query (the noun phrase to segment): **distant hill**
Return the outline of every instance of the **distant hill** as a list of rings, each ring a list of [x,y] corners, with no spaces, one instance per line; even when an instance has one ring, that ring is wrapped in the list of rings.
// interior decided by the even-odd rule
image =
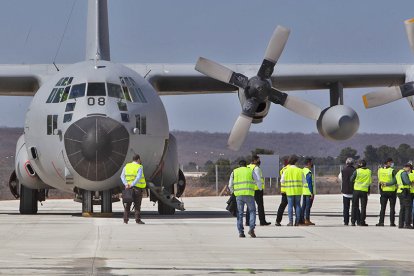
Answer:
[[[316,133],[307,134],[301,133],[270,133],[250,132],[247,137],[245,142],[240,151],[236,152],[231,151],[226,148],[228,133],[191,132],[183,131],[172,131],[177,139],[180,163],[185,165],[190,162],[194,162],[199,165],[203,165],[206,161],[210,160],[214,161],[221,157],[232,159],[242,156],[249,155],[251,150],[258,148],[262,148],[272,150],[281,156],[293,154],[308,156],[312,156],[323,157],[330,156],[334,157],[338,156],[341,150],[346,147],[351,147],[357,150],[359,155],[363,156],[366,145],[372,145],[377,148],[382,145],[386,145],[396,147],[404,143],[414,147],[414,135],[386,134],[357,134],[352,138],[348,140],[340,142],[327,140]]]

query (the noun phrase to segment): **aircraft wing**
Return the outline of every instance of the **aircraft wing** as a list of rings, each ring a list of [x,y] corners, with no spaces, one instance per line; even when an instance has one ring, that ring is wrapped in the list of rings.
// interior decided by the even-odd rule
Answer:
[[[299,90],[329,89],[330,84],[337,82],[341,82],[344,88],[373,87],[386,87],[405,83],[406,70],[411,66],[407,64],[308,64],[304,65],[298,64],[279,64],[271,78],[273,86],[278,89],[286,91]],[[148,79],[160,95],[199,94],[236,92],[236,87],[213,79],[205,76],[195,70],[193,64],[125,64],[129,67]],[[250,64],[223,64],[235,72],[241,73],[249,77],[257,74],[260,65]]]
[[[43,64],[15,65],[16,64],[10,65],[4,64],[0,66],[0,95],[13,96],[33,96],[46,79],[51,76],[57,72],[56,68],[52,65]]]

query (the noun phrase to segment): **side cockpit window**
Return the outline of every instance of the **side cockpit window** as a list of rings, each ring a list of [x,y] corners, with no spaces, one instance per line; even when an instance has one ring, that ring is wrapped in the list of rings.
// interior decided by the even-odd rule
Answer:
[[[124,96],[127,101],[139,103],[147,103],[147,101],[142,91],[138,86],[134,79],[130,77],[120,77],[120,79]]]
[[[46,102],[47,103],[57,103],[66,101],[68,97],[73,77],[65,77],[60,79],[52,90]]]
[[[85,92],[86,84],[84,83],[79,84],[73,85],[73,86],[70,92],[69,99],[73,99],[85,96]]]

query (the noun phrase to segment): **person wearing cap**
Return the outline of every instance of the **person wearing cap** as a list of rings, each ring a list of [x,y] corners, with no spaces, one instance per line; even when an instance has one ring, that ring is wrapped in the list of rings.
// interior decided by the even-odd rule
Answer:
[[[395,217],[396,193],[396,178],[395,180],[396,170],[392,167],[394,167],[393,158],[387,158],[382,167],[378,169],[378,182],[380,190],[380,203],[381,205],[379,222],[375,226],[384,226],[384,220],[387,203],[389,200],[390,204],[390,226],[395,227]]]
[[[358,163],[358,167],[351,177],[351,180],[354,184],[354,189],[352,201],[352,213],[351,220],[352,226],[355,226],[356,219],[359,206],[359,202],[361,205],[360,226],[368,226],[365,220],[366,218],[366,210],[369,192],[372,181],[371,170],[366,167],[367,165],[365,160],[360,160]]]
[[[289,167],[285,169],[281,178],[281,183],[285,185],[286,192],[288,203],[288,210],[289,222],[286,226],[294,226],[292,225],[298,226],[300,222],[301,212],[301,207],[300,202],[302,191],[303,186],[307,183],[304,175],[302,169],[296,166],[296,164],[298,161],[298,156],[292,155],[289,159]],[[293,209],[295,207],[295,222],[293,225]]]
[[[396,175],[397,189],[397,195],[399,199],[400,203],[399,221],[398,228],[403,228],[412,229],[411,223],[412,211],[412,196],[410,192],[411,187],[411,183],[409,175],[412,170],[412,164],[408,163],[404,165],[403,169],[399,170]]]
[[[249,229],[248,233],[252,238],[256,237],[254,230],[255,229],[256,215],[256,207],[254,197],[255,190],[256,184],[259,189],[261,189],[261,180],[256,175],[253,170],[247,167],[247,162],[244,160],[240,160],[238,168],[234,169],[230,176],[229,183],[229,190],[236,196],[237,208],[237,228],[239,232],[239,238],[244,238],[245,237],[243,225],[244,205],[247,205],[247,208],[250,213]]]
[[[342,169],[339,175],[339,179],[341,182],[341,190],[343,197],[343,221],[345,226],[349,225],[350,210],[353,194],[354,189],[353,184],[351,181],[351,177],[355,171],[354,163],[354,159],[350,157],[346,159],[345,164],[346,166],[342,168]],[[359,214],[359,210],[358,208],[356,222],[360,225]]]

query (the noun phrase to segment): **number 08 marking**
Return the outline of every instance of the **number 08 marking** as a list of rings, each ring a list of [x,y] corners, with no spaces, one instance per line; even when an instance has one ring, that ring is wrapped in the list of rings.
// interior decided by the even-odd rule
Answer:
[[[92,97],[89,97],[87,101],[88,101],[88,105],[91,106],[95,105],[96,103],[96,99]],[[97,100],[98,105],[103,106],[105,105],[105,98],[103,97],[99,97]]]

